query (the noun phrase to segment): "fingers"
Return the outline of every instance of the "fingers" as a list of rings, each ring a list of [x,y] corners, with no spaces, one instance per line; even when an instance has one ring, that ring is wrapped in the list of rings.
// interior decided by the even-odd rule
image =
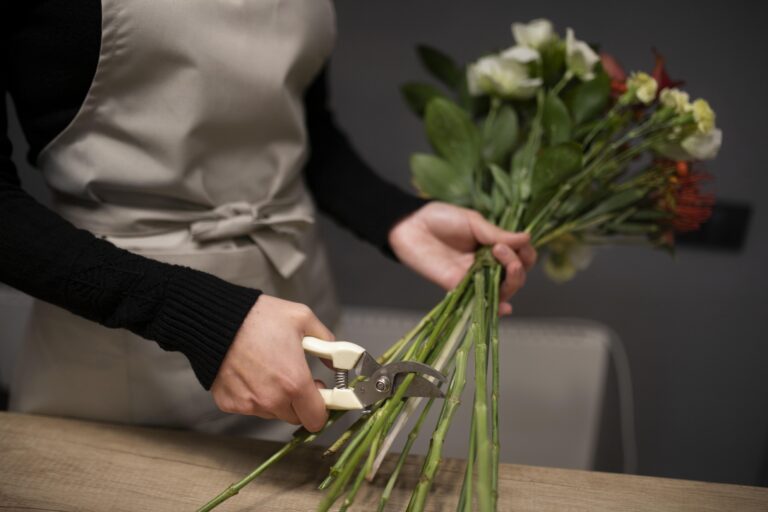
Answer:
[[[276,418],[294,425],[299,425],[303,423],[293,408],[291,404],[287,404],[271,412]]]
[[[529,271],[535,264],[537,260],[537,251],[530,244],[526,244],[517,251],[519,257],[526,271]]]
[[[293,399],[292,406],[301,424],[310,432],[316,432],[322,429],[328,418],[328,413],[326,409],[325,404],[318,390],[321,388],[317,381],[310,380]]]
[[[519,249],[530,243],[530,236],[526,233],[516,233],[504,230],[487,221],[480,213],[473,212],[468,212],[468,216],[470,228],[475,238],[480,244],[485,245],[504,244],[514,249]]]
[[[498,312],[499,316],[507,316],[512,314],[513,309],[512,305],[507,302],[500,302],[499,306],[499,310]]]
[[[492,251],[494,256],[504,268],[506,274],[504,282],[500,285],[500,303],[506,302],[524,285],[526,277],[525,267],[517,253],[504,244],[496,244]]]

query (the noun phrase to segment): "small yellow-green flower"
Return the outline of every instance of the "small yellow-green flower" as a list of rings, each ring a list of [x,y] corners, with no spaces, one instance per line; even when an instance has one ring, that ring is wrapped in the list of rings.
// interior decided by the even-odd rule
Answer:
[[[696,122],[698,131],[703,134],[707,134],[713,130],[715,126],[715,113],[707,101],[701,98],[696,100],[692,103],[692,110],[695,122]]]
[[[675,112],[679,114],[684,114],[690,112],[693,108],[690,102],[688,93],[676,88],[666,88],[661,91],[660,100],[663,106],[674,109]]]
[[[636,72],[631,74],[631,75],[627,81],[627,86],[628,90],[633,91],[637,100],[646,105],[650,104],[654,101],[658,89],[658,85],[655,79],[645,72]]]

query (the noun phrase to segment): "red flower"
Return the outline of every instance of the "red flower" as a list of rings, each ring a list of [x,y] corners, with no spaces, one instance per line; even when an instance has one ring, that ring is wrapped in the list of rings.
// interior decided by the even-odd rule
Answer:
[[[603,69],[611,80],[611,89],[615,96],[622,94],[627,90],[626,84],[627,74],[623,67],[612,55],[605,53],[601,53],[600,56]],[[657,98],[663,89],[668,88],[676,87],[684,84],[684,81],[671,79],[665,67],[665,59],[661,53],[653,47],[652,49],[655,59],[655,64],[651,75],[656,81],[658,85],[657,94]]]
[[[609,54],[605,53],[601,53],[600,56],[603,69],[611,80],[611,88],[614,93],[621,94],[626,91],[626,82],[627,76],[625,71],[623,68],[615,58]]]
[[[659,94],[663,89],[677,87],[684,84],[684,81],[676,80],[671,79],[665,67],[665,59],[659,51],[654,48],[652,50],[655,57],[655,65],[651,75],[656,81],[658,85],[657,94]]]
[[[673,232],[685,232],[697,230],[704,222],[710,218],[715,199],[713,194],[703,193],[700,189],[701,183],[711,180],[711,175],[699,170],[692,169],[689,162],[681,161],[676,162],[666,161],[670,171],[667,186],[660,199],[659,204],[662,210],[669,212],[673,216],[667,221]]]

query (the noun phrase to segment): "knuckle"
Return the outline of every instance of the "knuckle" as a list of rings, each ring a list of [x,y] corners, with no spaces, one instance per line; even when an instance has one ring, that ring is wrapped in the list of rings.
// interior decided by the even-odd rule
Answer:
[[[296,313],[299,319],[306,322],[311,320],[314,316],[312,310],[307,306],[303,304],[297,305]]]
[[[273,413],[279,409],[282,401],[276,396],[269,395],[269,396],[260,397],[253,399],[254,409],[261,409],[269,413]]]
[[[294,399],[300,396],[306,379],[293,373],[289,373],[281,376],[278,383],[281,394],[289,400]]]

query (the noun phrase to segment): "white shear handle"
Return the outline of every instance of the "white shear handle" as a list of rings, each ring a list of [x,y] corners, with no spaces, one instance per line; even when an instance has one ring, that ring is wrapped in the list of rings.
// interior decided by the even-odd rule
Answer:
[[[334,368],[342,370],[353,369],[366,349],[351,342],[341,341],[336,342],[323,340],[309,336],[305,336],[302,341],[302,346],[305,352],[318,357],[331,360]],[[319,389],[327,409],[334,410],[349,410],[362,409],[363,406],[352,388],[345,388]]]
[[[341,341],[326,341],[311,336],[307,336],[302,339],[302,344],[304,351],[318,357],[331,360],[334,368],[344,370],[349,370],[353,368],[366,350],[362,347],[351,342]]]

